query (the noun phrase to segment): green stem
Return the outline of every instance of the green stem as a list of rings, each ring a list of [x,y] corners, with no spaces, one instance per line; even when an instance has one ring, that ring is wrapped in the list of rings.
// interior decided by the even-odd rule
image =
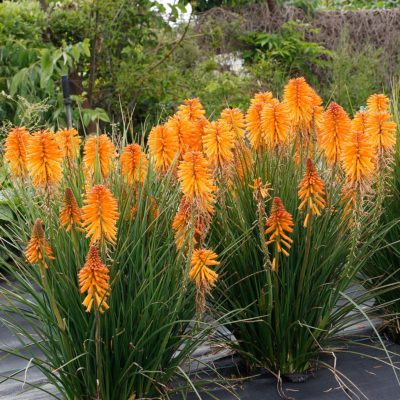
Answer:
[[[52,292],[48,283],[46,272],[46,268],[44,262],[40,262],[39,265],[40,272],[42,281],[43,287],[49,299],[51,308],[56,318],[59,328],[63,331],[61,332],[65,332],[66,326],[65,327],[65,322],[62,318],[59,310],[54,296]]]

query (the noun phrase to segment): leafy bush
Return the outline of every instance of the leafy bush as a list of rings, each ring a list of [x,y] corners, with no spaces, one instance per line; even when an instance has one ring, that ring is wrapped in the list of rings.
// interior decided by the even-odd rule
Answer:
[[[330,58],[332,57],[333,53],[317,43],[306,40],[305,36],[306,32],[315,32],[315,29],[310,28],[310,24],[299,23],[295,21],[289,21],[282,25],[280,32],[275,33],[257,32],[250,33],[243,37],[244,42],[248,45],[248,49],[243,52],[243,56],[245,60],[252,63],[256,63],[262,60],[268,60],[276,63],[276,70],[282,70],[285,75],[289,77],[298,74],[304,75],[311,81],[314,77],[314,72],[315,68],[326,69],[329,65]]]

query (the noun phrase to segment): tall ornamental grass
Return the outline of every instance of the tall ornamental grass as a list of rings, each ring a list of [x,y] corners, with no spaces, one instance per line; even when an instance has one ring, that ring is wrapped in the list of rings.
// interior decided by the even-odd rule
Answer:
[[[380,291],[374,285],[368,293],[355,293],[354,303],[342,295],[362,272],[368,260],[379,245],[387,227],[377,225],[382,211],[380,189],[391,166],[387,162],[394,148],[396,126],[388,110],[388,99],[382,95],[371,96],[368,101],[368,107],[356,113],[352,121],[342,107],[332,101],[323,111],[321,99],[302,78],[290,80],[285,88],[283,101],[276,99],[268,92],[255,95],[240,128],[250,141],[237,144],[233,149],[242,174],[224,180],[222,171],[220,199],[211,233],[212,244],[224,260],[214,302],[215,308],[224,313],[234,310],[240,310],[236,321],[229,325],[237,341],[232,346],[241,353],[250,366],[266,368],[279,376],[313,371],[321,364],[320,353],[332,351],[342,331],[355,325],[359,306]],[[371,111],[380,105],[383,110]]]
[[[389,182],[381,190],[383,198],[383,208],[381,215],[380,224],[390,226],[385,235],[383,243],[368,264],[364,270],[365,284],[368,289],[378,283],[383,286],[388,288],[376,297],[376,301],[380,304],[384,305],[385,319],[384,327],[391,338],[397,342],[400,342],[400,322],[399,318],[400,310],[400,290],[399,286],[400,278],[400,174],[400,148],[399,131],[397,128],[397,141],[394,151],[387,160],[386,180]],[[398,84],[393,87],[393,115],[398,127],[400,122],[399,113],[399,86]]]
[[[5,157],[14,188],[8,191],[15,219],[1,242],[2,250],[10,249],[11,261],[6,264],[5,283],[0,290],[5,303],[2,307],[2,320],[16,335],[20,342],[20,349],[3,349],[26,360],[27,369],[37,367],[55,387],[56,396],[71,399],[129,399],[169,397],[171,392],[193,386],[181,364],[188,359],[196,344],[204,339],[205,330],[194,324],[196,292],[189,276],[191,260],[188,253],[177,251],[171,222],[178,206],[179,185],[170,166],[174,161],[174,154],[164,160],[162,176],[155,176],[154,168],[160,168],[160,164],[151,163],[139,144],[126,144],[126,135],[117,143],[104,134],[88,136],[83,145],[74,128],[54,133],[46,130],[30,133],[24,128],[14,128],[5,142]],[[10,379],[24,380],[23,376],[15,374]],[[39,349],[40,356],[36,350],[31,357],[31,348]]]

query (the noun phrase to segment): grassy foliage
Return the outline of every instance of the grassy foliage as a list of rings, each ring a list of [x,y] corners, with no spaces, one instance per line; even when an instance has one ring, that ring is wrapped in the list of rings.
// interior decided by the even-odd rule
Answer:
[[[357,226],[349,230],[349,217],[344,215],[344,205],[341,199],[342,178],[328,169],[322,160],[318,163],[321,174],[327,183],[328,208],[306,228],[303,227],[304,213],[298,210],[297,187],[304,173],[303,163],[296,165],[290,152],[270,152],[259,157],[253,170],[242,180],[236,180],[233,184],[234,191],[227,193],[223,206],[218,211],[213,238],[221,253],[225,250],[223,275],[215,297],[215,307],[223,313],[235,309],[241,310],[237,322],[231,324],[230,328],[238,341],[233,345],[252,366],[261,366],[280,374],[309,371],[317,367],[319,354],[333,344],[338,331],[355,323],[348,315],[353,306],[347,302],[337,307],[343,291],[347,289],[368,258],[370,244],[375,246],[380,234],[366,223],[371,221],[374,211],[369,205],[358,218]],[[274,254],[273,245],[265,249],[264,217],[259,215],[253,191],[250,187],[257,177],[271,184],[271,196],[280,196],[287,210],[293,215],[295,227],[291,237],[294,241],[288,257],[280,256],[278,270],[274,273],[268,265]],[[271,210],[272,197],[262,203],[267,216]]]
[[[180,366],[204,336],[198,325],[188,325],[195,313],[195,291],[188,279],[188,264],[182,254],[176,251],[171,222],[177,206],[177,186],[170,173],[159,180],[150,168],[145,181],[140,187],[129,186],[121,175],[119,164],[113,164],[113,169],[106,183],[119,202],[118,243],[114,246],[101,246],[101,258],[110,270],[111,279],[108,303],[110,307],[104,314],[84,312],[77,275],[85,260],[89,244],[84,232],[74,229],[67,233],[60,223],[59,215],[65,187],[71,187],[80,207],[83,205],[83,178],[80,159],[72,164],[65,164],[61,186],[50,192],[35,190],[25,181],[15,181],[13,190],[7,193],[12,198],[11,206],[16,218],[6,227],[0,225],[3,251],[9,249],[10,261],[5,264],[7,285],[1,287],[1,296],[6,302],[2,310],[2,320],[20,339],[21,347],[17,355],[26,359],[29,366],[37,366],[65,398],[88,398],[121,399],[166,396],[173,389],[170,385],[172,379],[180,376],[186,381]],[[48,269],[28,264],[22,252],[30,238],[32,225],[37,218],[42,219],[46,237],[54,251],[55,261],[47,260]],[[29,349],[33,346],[41,351],[41,356],[30,356]],[[27,325],[22,326],[18,321],[25,320]],[[11,235],[13,239],[6,239],[5,234]],[[130,214],[135,206],[135,215]]]

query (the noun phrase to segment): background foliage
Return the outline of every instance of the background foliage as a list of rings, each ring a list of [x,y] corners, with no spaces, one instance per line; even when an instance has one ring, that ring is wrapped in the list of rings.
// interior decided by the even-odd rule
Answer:
[[[134,124],[141,124],[146,121],[152,126],[159,118],[171,113],[184,98],[198,96],[210,113],[217,113],[227,105],[245,109],[251,96],[259,90],[272,90],[278,93],[283,83],[290,77],[304,75],[325,98],[332,98],[351,112],[364,103],[369,93],[389,90],[392,79],[398,79],[398,59],[393,60],[375,43],[365,43],[361,46],[354,46],[351,35],[342,28],[341,38],[334,49],[313,39],[318,36],[311,24],[290,20],[274,31],[242,29],[241,17],[235,14],[235,9],[257,7],[257,1],[228,0],[214,1],[201,0],[192,6],[193,14],[182,21],[179,16],[188,4],[188,0],[179,0],[173,7],[166,7],[153,0],[137,0],[130,2],[122,0],[74,0],[52,1],[22,0],[2,2],[0,8],[0,119],[22,125],[25,111],[21,98],[42,108],[39,123],[56,127],[64,124],[64,110],[59,82],[61,74],[69,73],[75,103],[73,120],[91,131],[97,130],[94,122],[120,122],[121,107],[133,115]],[[321,0],[312,2],[271,0],[264,4],[268,12],[277,14],[298,8],[312,19],[316,10],[354,9],[358,7],[392,7],[397,5],[397,1],[337,1]],[[216,20],[211,12],[221,6],[222,19]],[[235,49],[227,48],[227,39],[236,42]]]

